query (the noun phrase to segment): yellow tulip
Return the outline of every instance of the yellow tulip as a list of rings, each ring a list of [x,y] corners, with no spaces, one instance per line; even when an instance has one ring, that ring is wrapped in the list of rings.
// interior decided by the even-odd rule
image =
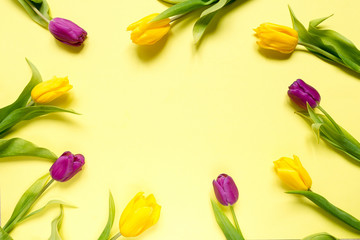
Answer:
[[[306,170],[302,165],[299,159],[296,155],[293,155],[294,159],[283,157],[276,161],[274,161],[275,169],[280,179],[290,187],[295,190],[308,190],[311,188],[312,182],[311,178]]]
[[[156,203],[156,199],[152,194],[145,198],[143,195],[143,192],[139,192],[128,204],[121,215],[119,224],[121,236],[130,237],[135,237],[139,235],[147,229],[156,224],[160,216],[161,206]]]
[[[133,43],[140,45],[151,45],[155,43],[165,36],[170,29],[170,19],[168,18],[157,21],[151,22],[149,22],[159,14],[155,13],[143,18],[136,22],[128,26],[127,30],[132,31],[131,35],[131,39]]]
[[[44,104],[44,103],[48,103],[52,101],[65,93],[71,89],[73,87],[69,83],[68,77],[61,78],[53,77],[53,79],[43,82],[42,82],[37,85],[32,89],[31,96],[34,102]]]
[[[263,48],[268,49],[279,51],[279,52],[288,54],[293,52],[297,46],[298,40],[298,32],[291,28],[271,23],[263,23],[257,28],[253,30],[257,33],[254,35],[260,39],[257,42],[258,45]]]

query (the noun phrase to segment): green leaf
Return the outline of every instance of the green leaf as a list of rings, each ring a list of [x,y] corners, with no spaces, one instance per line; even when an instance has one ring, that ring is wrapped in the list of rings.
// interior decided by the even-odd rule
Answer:
[[[74,111],[61,108],[55,106],[45,105],[34,105],[36,106],[31,106],[19,108],[11,112],[0,124],[0,134],[2,135],[15,125],[21,121],[25,120],[29,120],[39,116],[45,115],[50,113],[59,112],[64,112],[76,114]]]
[[[323,232],[324,233],[318,233],[310,235],[302,239],[303,240],[338,240],[338,239],[331,235],[327,233]]]
[[[244,240],[241,236],[237,231],[236,228],[232,225],[230,221],[218,205],[212,199],[211,202],[215,217],[217,222],[224,234],[227,240]]]
[[[171,7],[164,11],[154,18],[151,22],[161,20],[170,17],[182,14],[184,14],[188,13],[197,9],[211,4],[218,0],[186,0],[188,1],[181,2]]]
[[[49,172],[34,182],[25,192],[19,200],[10,218],[3,228],[8,234],[12,231],[16,224],[20,222],[27,214],[35,202],[41,195],[51,183],[53,180],[49,181],[50,177]]]
[[[109,196],[109,214],[107,223],[103,231],[98,239],[99,240],[108,240],[110,237],[110,232],[113,225],[115,214],[115,205],[113,197],[110,191]]]
[[[351,215],[344,211],[338,208],[332,204],[326,199],[322,196],[311,191],[289,191],[285,193],[294,194],[298,194],[303,196],[307,198],[315,204],[332,215],[350,226],[359,231],[360,231],[360,221]]]
[[[328,115],[328,117],[321,114],[317,114],[311,107],[308,107],[308,113],[304,113],[298,114],[308,120],[312,123],[312,127],[316,134],[320,133],[320,137],[325,141],[335,148],[345,153],[349,156],[354,159],[358,162],[360,162],[360,143],[349,133],[343,128],[339,125]],[[329,116],[331,119],[330,121]]]
[[[50,15],[50,9],[48,4],[46,0],[35,0],[31,1],[25,0],[18,0],[18,1],[22,6],[24,9],[32,19],[34,21],[43,27],[47,29],[48,27],[48,22],[43,19],[43,18],[39,16],[31,6],[32,6],[40,12],[44,17],[50,21],[52,19]]]
[[[60,200],[52,200],[47,203],[47,204],[40,208],[32,212],[21,219],[21,221],[23,221],[28,218],[40,213],[47,208],[54,205],[57,206],[55,205],[64,206],[71,207],[75,208],[75,206],[68,204]]]
[[[0,158],[16,156],[28,156],[44,158],[49,159],[54,161],[58,158],[54,153],[49,150],[45,148],[38,147],[32,143],[26,140],[19,138],[14,138],[10,139],[0,139]]]
[[[59,232],[61,228],[62,223],[64,214],[63,205],[60,205],[60,215],[53,220],[51,224],[51,237],[50,235],[49,240],[60,240],[62,239],[60,234]]]
[[[3,240],[13,240],[13,238],[11,238],[9,234],[3,230],[4,229],[0,227],[0,239]]]
[[[228,4],[231,0],[219,0],[219,1],[207,9],[203,11],[200,17],[197,21],[194,26],[193,31],[194,42],[197,43],[199,42],[205,32],[206,29],[209,24],[218,11]]]
[[[317,26],[331,16],[330,16],[313,20],[309,23],[308,31],[298,20],[289,6],[289,8],[294,28],[298,32],[299,36],[299,44],[305,46],[308,50],[324,60],[333,61],[340,64],[345,66],[357,72],[360,72],[360,52],[352,42],[348,39],[339,33],[335,31],[327,29],[321,29]]]
[[[32,72],[32,76],[29,82],[15,102],[5,107],[0,109],[0,124],[3,120],[3,119],[16,109],[23,107],[25,107],[29,100],[31,96],[31,92],[34,87],[38,84],[42,82],[42,79],[40,74],[36,67],[27,59],[26,60],[27,62],[30,67]]]
[[[198,43],[204,34],[207,27],[213,18],[216,14],[216,12],[214,12],[204,16],[197,20],[193,28],[193,35],[195,45],[197,43]]]

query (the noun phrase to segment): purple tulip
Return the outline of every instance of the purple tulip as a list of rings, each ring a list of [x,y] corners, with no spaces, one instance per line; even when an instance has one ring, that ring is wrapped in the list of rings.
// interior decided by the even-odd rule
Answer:
[[[297,79],[290,87],[289,85],[288,95],[291,99],[294,102],[299,106],[304,109],[307,109],[307,102],[313,108],[317,107],[321,99],[320,94],[311,86],[307,84],[302,80],[301,79]]]
[[[81,45],[84,41],[87,35],[87,32],[83,29],[71,21],[66,19],[60,18],[54,18],[50,21],[49,26],[49,30],[54,37],[61,42],[72,46],[81,46]]]
[[[235,183],[231,177],[225,174],[220,174],[215,181],[214,179],[213,181],[213,185],[215,194],[217,199],[222,205],[226,206],[235,204],[238,199],[239,194],[238,191],[237,187]]]
[[[51,167],[49,171],[52,178],[57,181],[62,182],[68,181],[70,179],[80,171],[85,163],[85,160],[83,155],[79,154],[73,155],[71,152],[67,151],[62,154],[54,163]]]

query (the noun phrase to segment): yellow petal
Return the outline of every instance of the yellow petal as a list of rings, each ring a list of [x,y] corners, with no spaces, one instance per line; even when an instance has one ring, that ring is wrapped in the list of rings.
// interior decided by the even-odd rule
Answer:
[[[283,169],[278,169],[277,172],[278,175],[281,180],[290,187],[295,190],[308,190],[308,187],[305,185],[297,172],[293,170]]]
[[[120,226],[121,226],[125,223],[126,219],[130,218],[130,216],[134,213],[135,209],[134,207],[136,201],[137,202],[139,198],[143,197],[144,192],[140,192],[135,195],[135,196],[128,204],[123,211],[120,218]]]
[[[133,237],[137,236],[142,233],[145,229],[145,227],[150,218],[152,210],[152,208],[148,207],[145,207],[138,209],[132,214],[130,218],[126,219],[125,223],[124,224],[120,226],[120,232],[123,236],[128,237]]]

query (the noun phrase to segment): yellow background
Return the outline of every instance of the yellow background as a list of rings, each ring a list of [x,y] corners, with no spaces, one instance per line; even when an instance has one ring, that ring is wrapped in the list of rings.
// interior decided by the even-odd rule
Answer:
[[[210,240],[225,239],[215,221],[209,199],[214,198],[211,181],[221,173],[228,173],[236,181],[240,196],[235,208],[243,234],[248,239],[301,238],[313,233],[325,231],[342,238],[359,236],[356,232],[327,214],[305,199],[284,193],[288,188],[280,182],[273,170],[273,161],[283,156],[298,155],[313,179],[313,191],[320,193],[337,206],[360,218],[360,167],[343,154],[335,151],[322,141],[318,144],[308,124],[294,113],[295,109],[287,97],[287,87],[299,77],[318,89],[322,97],[322,106],[347,130],[360,140],[359,120],[360,76],[336,65],[329,64],[310,54],[301,47],[290,56],[259,50],[252,29],[266,21],[291,26],[287,4],[291,6],[299,19],[306,27],[310,20],[336,13],[322,25],[337,30],[360,47],[360,33],[358,29],[360,1],[350,0],[337,1],[317,0],[260,0],[238,1],[225,9],[215,18],[199,47],[194,46],[192,40],[192,27],[201,12],[188,15],[173,25],[167,37],[152,47],[139,47],[131,43],[126,27],[131,23],[151,13],[165,11],[166,5],[154,0],[60,0],[48,0],[53,16],[70,19],[85,29],[89,33],[83,48],[78,49],[66,46],[56,41],[49,32],[32,21],[15,0],[3,0],[0,4],[0,90],[0,104],[4,106],[14,101],[32,76],[24,57],[32,61],[46,80],[55,76],[68,76],[74,87],[67,95],[55,101],[56,105],[76,110],[83,115],[53,114],[18,124],[6,138],[20,137],[52,150],[59,155],[68,150],[86,155],[86,164],[82,172],[67,183],[54,183],[37,203],[36,208],[52,199],[59,199],[77,205],[76,209],[66,208],[62,232],[64,239],[97,239],[106,224],[108,213],[108,190],[113,193],[116,206],[116,216],[112,233],[116,234],[120,213],[137,192],[153,193],[162,208],[159,223],[136,239],[159,240],[205,239]],[[49,161],[23,157],[0,160],[1,217],[3,225],[10,216],[19,197],[36,179],[48,171],[51,165]],[[47,239],[50,235],[50,222],[59,212],[59,208],[51,208],[44,213],[19,225],[11,234],[14,239]]]

